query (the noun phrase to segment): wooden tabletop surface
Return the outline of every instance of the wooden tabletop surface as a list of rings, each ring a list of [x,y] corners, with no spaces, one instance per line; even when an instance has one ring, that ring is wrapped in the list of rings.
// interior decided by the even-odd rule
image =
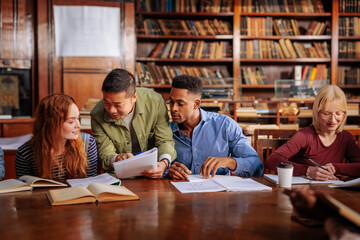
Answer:
[[[235,192],[198,193],[182,194],[172,186],[170,180],[165,179],[161,180],[139,179],[122,181],[122,185],[139,195],[141,201],[135,201],[59,206],[51,207],[45,194],[50,189],[35,189],[31,191],[4,194],[0,194],[0,240],[15,239],[116,239],[261,239],[327,239],[326,234],[321,227],[313,228],[306,227],[289,219],[293,209],[288,197],[280,189],[263,179],[255,177],[255,180],[262,182],[269,186],[273,187],[273,191]],[[360,212],[360,193],[355,191],[329,188],[325,185],[309,186],[317,191],[326,192],[356,210]]]

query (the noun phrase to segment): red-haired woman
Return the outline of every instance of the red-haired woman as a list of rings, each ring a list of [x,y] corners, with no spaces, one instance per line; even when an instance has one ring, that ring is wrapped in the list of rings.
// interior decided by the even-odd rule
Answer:
[[[79,178],[97,176],[97,153],[96,144],[93,137],[88,134],[80,133],[79,111],[73,99],[67,95],[59,94],[53,94],[42,99],[36,111],[36,118],[33,130],[33,136],[31,140],[23,144],[17,151],[15,162],[16,176],[29,175],[61,181],[64,181],[69,178]]]

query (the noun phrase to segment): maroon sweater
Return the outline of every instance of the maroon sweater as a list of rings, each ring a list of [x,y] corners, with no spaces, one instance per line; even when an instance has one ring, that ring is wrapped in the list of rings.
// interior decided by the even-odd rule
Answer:
[[[342,174],[350,176],[360,176],[360,149],[357,145],[352,135],[348,131],[343,131],[337,135],[336,140],[329,146],[324,146],[315,130],[311,125],[300,130],[295,134],[284,144],[280,147],[272,154],[269,157],[265,162],[265,167],[276,172],[276,167],[279,162],[291,163],[294,167],[293,175],[296,176],[301,175],[305,175],[307,170],[308,166],[315,166],[307,159],[311,158],[322,166],[330,162],[335,168],[337,174]],[[344,157],[349,163],[342,163]]]

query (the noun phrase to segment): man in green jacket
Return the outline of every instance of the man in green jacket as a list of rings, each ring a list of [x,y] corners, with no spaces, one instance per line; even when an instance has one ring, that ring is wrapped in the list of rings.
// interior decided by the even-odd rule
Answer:
[[[103,99],[95,106],[91,112],[91,121],[92,133],[96,141],[98,150],[99,157],[102,162],[102,166],[105,171],[113,171],[113,162],[120,161],[129,158],[142,151],[146,151],[154,147],[158,147],[158,157],[159,161],[155,170],[147,170],[142,173],[145,176],[151,178],[161,178],[165,170],[169,167],[172,160],[176,158],[176,153],[172,136],[172,131],[169,124],[169,119],[166,106],[162,96],[152,90],[144,88],[136,88],[134,76],[126,70],[120,69],[114,69],[108,74],[103,83],[102,87]]]

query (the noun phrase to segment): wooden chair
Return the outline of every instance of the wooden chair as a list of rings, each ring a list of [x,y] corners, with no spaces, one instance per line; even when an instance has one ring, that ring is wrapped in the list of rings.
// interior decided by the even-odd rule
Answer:
[[[285,143],[286,143],[288,139],[282,138],[283,139],[277,138],[279,139],[258,139],[257,142],[257,146],[256,150],[264,166],[264,173],[270,173],[274,174],[274,172],[270,171],[271,170],[265,168],[265,162],[268,157],[279,147]]]
[[[255,151],[257,148],[257,143],[259,139],[259,135],[266,135],[269,140],[269,138],[276,139],[288,139],[298,131],[294,129],[255,129],[254,131],[253,140],[253,144]]]
[[[349,132],[353,135],[353,136],[355,140],[359,147],[360,147],[360,129],[358,128],[356,129],[344,129]]]

